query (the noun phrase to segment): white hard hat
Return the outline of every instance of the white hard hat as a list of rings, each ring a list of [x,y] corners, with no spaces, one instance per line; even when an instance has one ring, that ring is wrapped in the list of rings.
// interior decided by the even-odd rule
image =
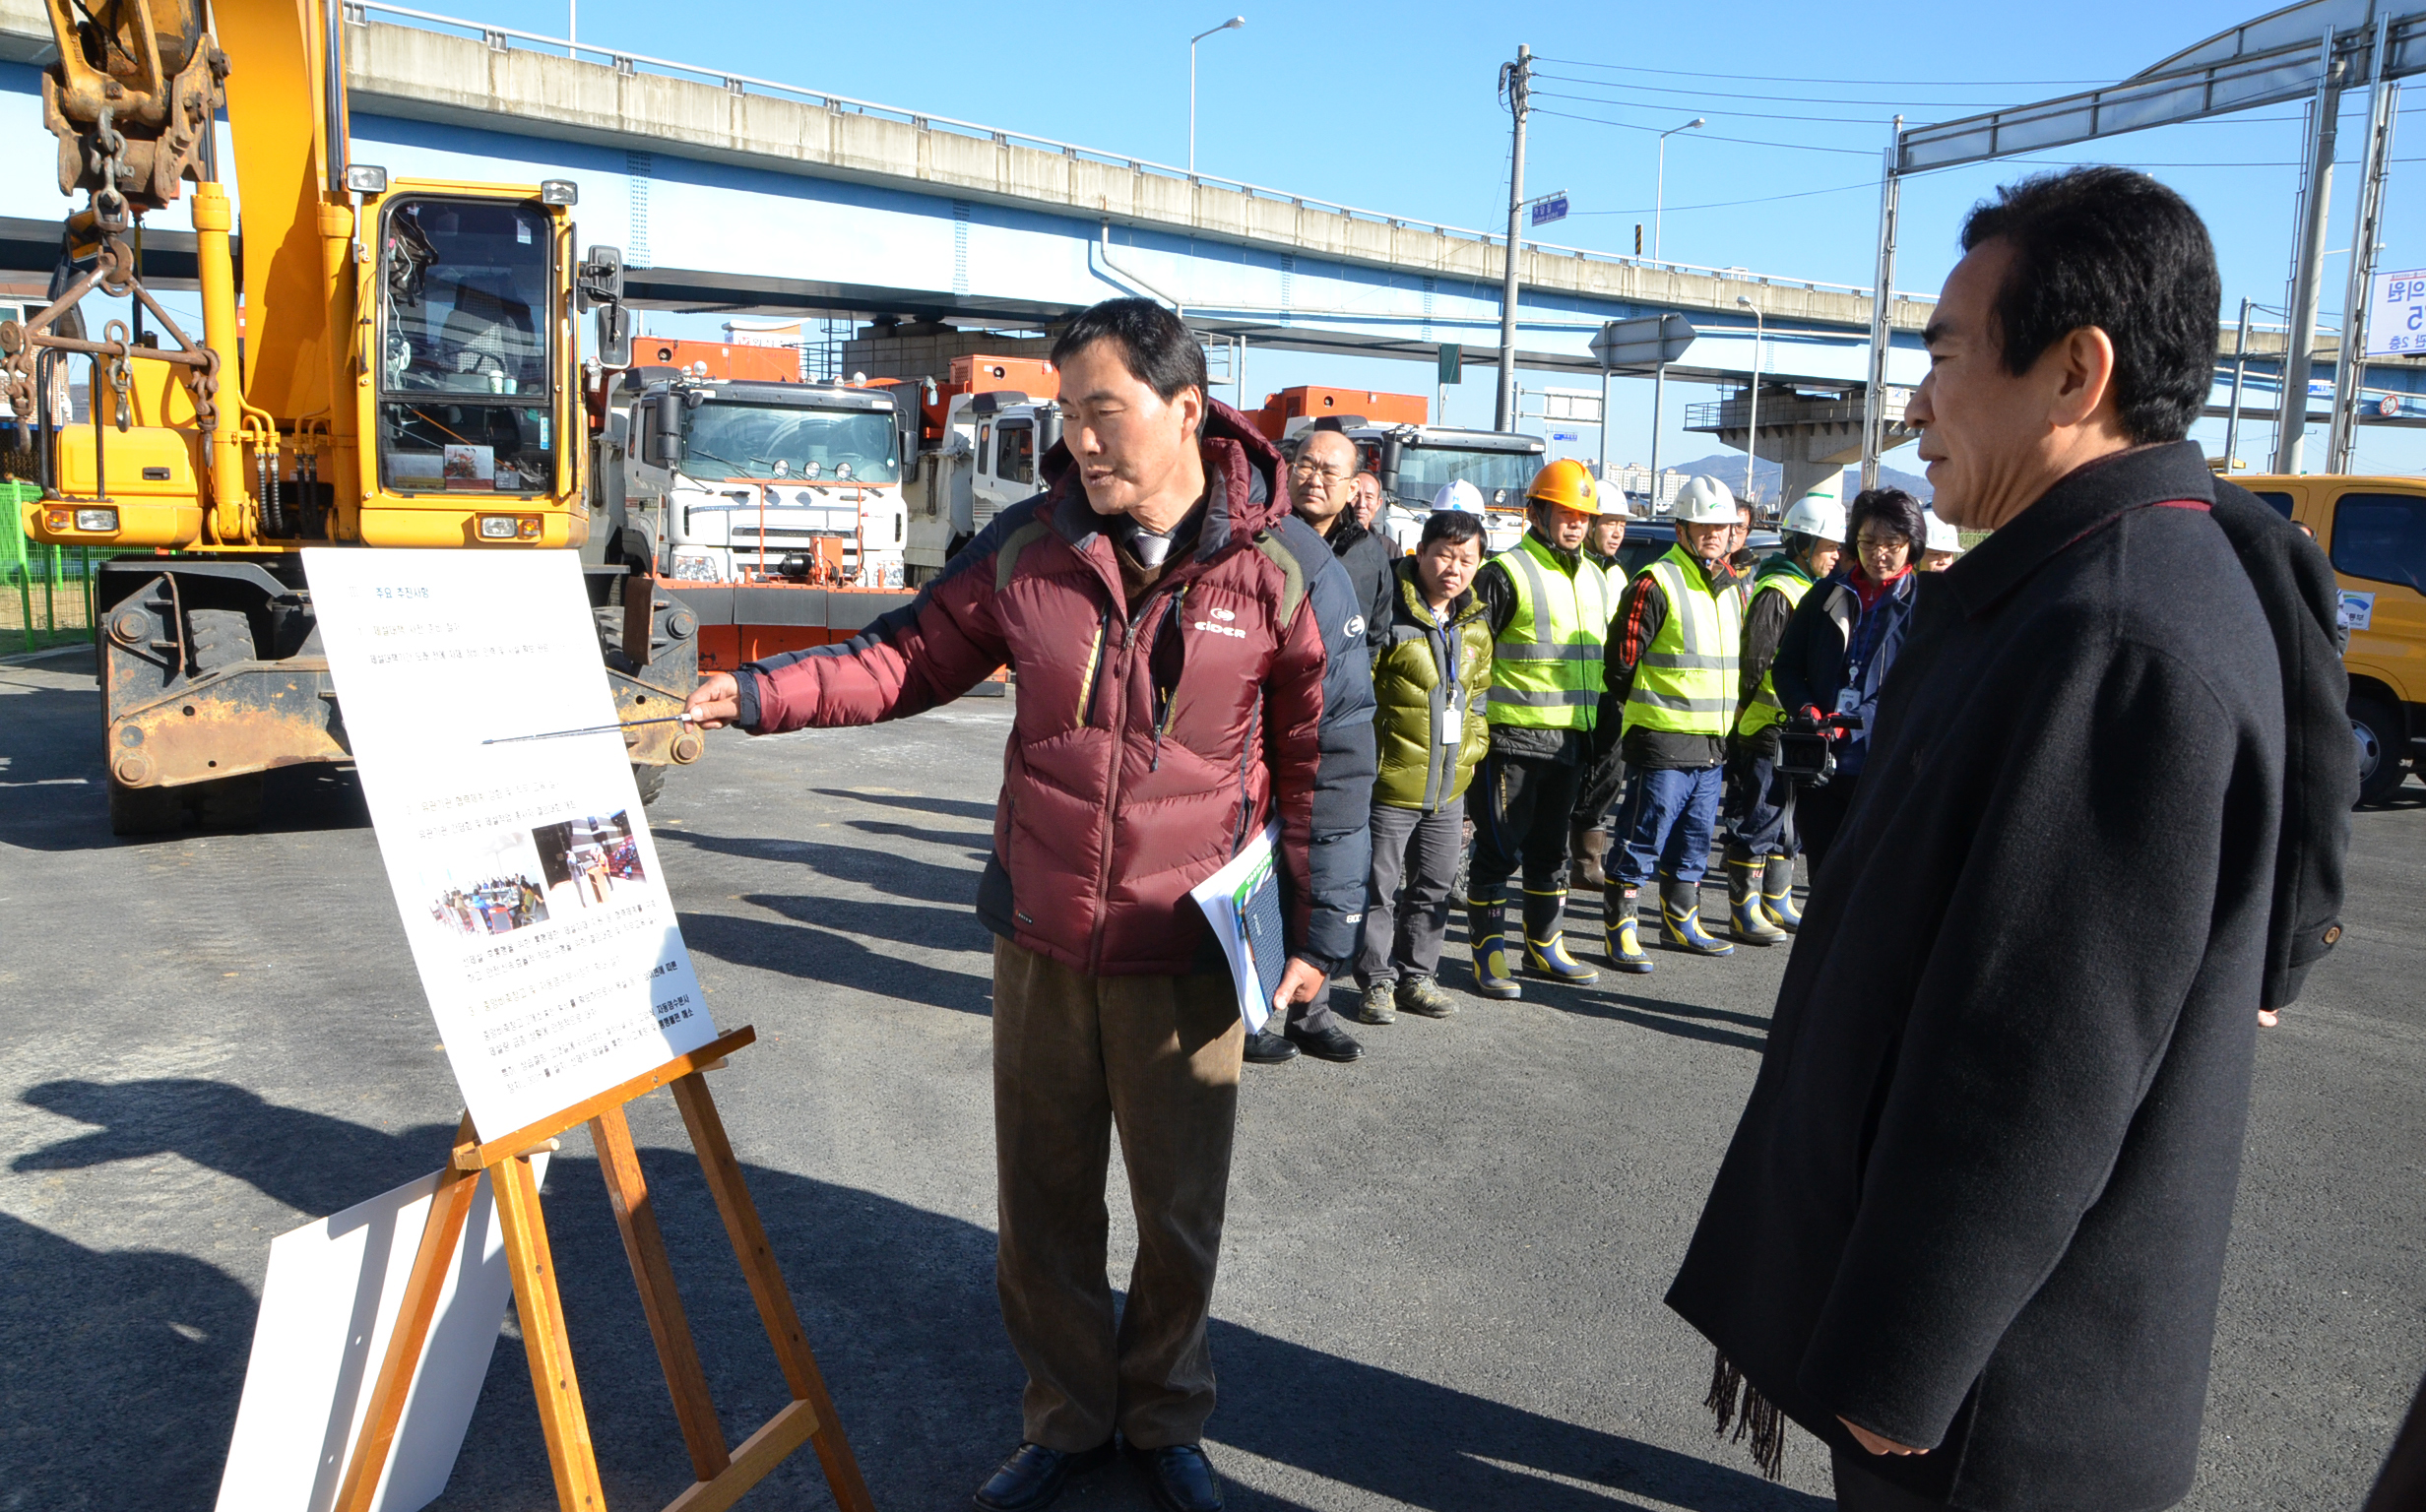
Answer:
[[[1738,514],[1735,497],[1724,482],[1706,475],[1696,475],[1690,478],[1679,488],[1672,505],[1672,519],[1678,523],[1708,525],[1723,524],[1732,526],[1736,523]]]
[[[1432,506],[1434,511],[1456,511],[1480,516],[1485,513],[1485,502],[1478,488],[1466,479],[1455,479],[1439,488],[1433,499]]]
[[[1847,517],[1845,507],[1834,498],[1824,494],[1814,493],[1801,499],[1788,510],[1781,523],[1781,531],[1809,536],[1820,540],[1842,543],[1847,539]]]
[[[1958,530],[1925,507],[1923,515],[1926,526],[1925,550],[1958,553],[1962,551]]]

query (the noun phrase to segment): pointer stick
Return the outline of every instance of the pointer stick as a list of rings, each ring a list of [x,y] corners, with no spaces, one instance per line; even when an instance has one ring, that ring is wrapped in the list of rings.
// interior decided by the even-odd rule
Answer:
[[[500,737],[483,740],[482,745],[510,743],[610,732],[637,726],[665,723],[693,723],[693,716],[686,712],[673,716],[653,718],[586,727],[508,737]]]

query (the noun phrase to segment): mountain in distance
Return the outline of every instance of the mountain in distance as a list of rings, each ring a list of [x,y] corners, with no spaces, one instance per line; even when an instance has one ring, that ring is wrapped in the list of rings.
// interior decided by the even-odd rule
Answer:
[[[1741,494],[1745,473],[1745,459],[1742,453],[1726,452],[1673,464],[1662,462],[1662,472],[1672,469],[1685,475],[1707,474],[1726,482],[1731,490]],[[1934,495],[1926,477],[1882,465],[1880,472],[1881,485],[1902,488],[1924,503],[1929,503]],[[1778,464],[1763,460],[1755,465],[1755,478],[1763,501],[1774,501],[1781,485],[1782,470]]]

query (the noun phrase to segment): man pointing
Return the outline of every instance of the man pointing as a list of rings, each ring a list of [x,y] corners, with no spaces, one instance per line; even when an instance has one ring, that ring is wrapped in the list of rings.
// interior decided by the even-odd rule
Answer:
[[[1117,1430],[1165,1512],[1214,1512],[1223,1496],[1199,1441],[1215,1401],[1206,1328],[1224,1214],[1245,1031],[1228,973],[1188,891],[1277,819],[1291,957],[1275,1007],[1310,998],[1356,946],[1369,862],[1366,827],[1374,763],[1364,613],[1328,545],[1291,513],[1275,451],[1242,414],[1208,400],[1201,347],[1175,315],[1145,300],[1124,298],[1085,311],[1055,344],[1064,438],[1044,460],[1047,492],[1004,511],[914,599],[846,644],[768,660],[706,681],[689,702],[694,713],[761,732],[905,717],[953,699],[1008,662],[1021,677],[992,848],[977,902],[994,940],[994,1078],[999,1216],[997,1281],[1005,1326],[1028,1373],[1020,1447],[974,1498],[982,1512],[1031,1512],[1055,1500],[1069,1477],[1105,1463]],[[1108,1140],[1118,1126],[1140,1248],[1118,1319],[1106,1272]]]

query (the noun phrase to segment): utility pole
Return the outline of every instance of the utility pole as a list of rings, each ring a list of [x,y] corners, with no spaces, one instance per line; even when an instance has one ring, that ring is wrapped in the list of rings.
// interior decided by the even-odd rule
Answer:
[[[2329,26],[2322,40],[2318,94],[2312,105],[2312,138],[2301,207],[2300,240],[2287,313],[2290,329],[2281,370],[2281,389],[2273,472],[2295,475],[2303,470],[2309,383],[2312,369],[2341,90],[2336,68],[2333,31]]]
[[[1865,388],[1864,430],[1861,482],[1864,489],[1878,487],[1881,458],[1884,449],[1887,359],[1892,340],[1893,282],[1899,215],[1902,116],[1897,114],[1892,123],[1883,170],[1880,226],[1876,256],[1870,349]]]
[[[2329,436],[2328,472],[2338,474],[2350,472],[2363,388],[2376,255],[2381,238],[2385,183],[2397,110],[2398,85],[2388,76],[2390,13],[2379,16],[2369,61],[2374,83],[2361,191],[2359,195],[2336,373],[2334,401]]]
[[[1521,220],[1525,202],[1523,184],[1531,56],[1529,45],[1520,45],[1515,63],[1502,66],[1500,83],[1511,111],[1513,125],[1498,391],[1495,407],[1495,430],[1507,431],[1514,429],[1516,335]]]
[[[2236,338],[2233,380],[2224,448],[2224,472],[2227,475],[2237,464],[2237,441],[2246,372],[2246,358],[2253,301],[2245,297],[2242,301]]]

